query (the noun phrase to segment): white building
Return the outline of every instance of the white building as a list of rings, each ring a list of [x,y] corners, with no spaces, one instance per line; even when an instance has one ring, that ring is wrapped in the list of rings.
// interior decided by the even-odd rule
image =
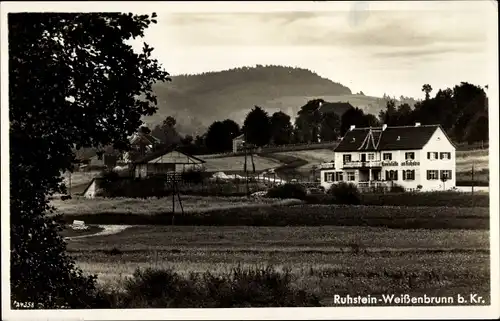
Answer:
[[[393,184],[397,184],[408,190],[415,190],[420,189],[424,191],[449,189],[455,187],[456,175],[455,147],[440,125],[421,125],[417,122],[414,126],[407,126],[368,128],[359,128],[351,127],[334,151],[334,163],[321,163],[321,185],[326,189],[338,182],[354,183],[360,188],[383,187],[389,187]]]

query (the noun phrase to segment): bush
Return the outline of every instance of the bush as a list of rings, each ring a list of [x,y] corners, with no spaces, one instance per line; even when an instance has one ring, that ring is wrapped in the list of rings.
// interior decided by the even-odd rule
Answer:
[[[181,174],[182,180],[189,183],[199,184],[200,183],[203,181],[204,177],[203,171],[202,171],[198,169],[189,169]]]
[[[306,190],[304,186],[297,184],[293,184],[287,183],[282,185],[275,187],[271,189],[267,192],[267,196],[271,198],[288,199],[292,198],[295,199],[305,200],[307,195]]]
[[[170,269],[165,270],[148,268],[144,270],[136,270],[133,276],[125,282],[125,288],[123,292],[101,290],[99,297],[106,299],[108,308],[222,308],[245,307],[291,307],[320,306],[319,300],[316,296],[290,286],[292,277],[289,271],[280,272],[268,267],[264,268],[246,269],[237,267],[229,273],[218,275],[207,272],[202,274],[192,273],[184,277]]]
[[[334,197],[334,202],[337,204],[346,204],[357,205],[361,203],[360,193],[358,189],[355,184],[350,183],[340,182],[340,183],[332,185],[328,191],[328,195],[329,194]]]
[[[395,183],[391,185],[389,191],[392,193],[404,193],[406,191],[404,187],[398,184]]]

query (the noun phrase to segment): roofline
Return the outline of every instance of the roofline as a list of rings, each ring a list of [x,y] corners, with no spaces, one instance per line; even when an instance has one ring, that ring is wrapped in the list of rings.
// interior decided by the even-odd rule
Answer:
[[[158,152],[158,154],[153,157],[152,156],[154,155],[149,155],[145,156],[141,159],[138,161],[132,162],[133,166],[140,164],[146,164],[150,162],[152,160],[158,157],[160,157],[168,153],[176,151],[188,157],[192,158],[201,162],[202,163],[206,163],[206,161],[197,157],[184,152],[178,150],[177,147],[171,148],[170,147],[160,152],[162,153]],[[147,159],[147,161],[143,160]]]
[[[85,189],[82,194],[82,196],[85,196],[85,194],[90,187],[94,182],[96,178],[95,177],[93,178],[92,179]]]

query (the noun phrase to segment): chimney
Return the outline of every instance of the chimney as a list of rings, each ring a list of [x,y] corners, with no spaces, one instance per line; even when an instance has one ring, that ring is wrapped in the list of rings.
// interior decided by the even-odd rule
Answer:
[[[350,131],[354,130],[356,126],[355,125],[351,125],[350,127]]]
[[[383,124],[382,128],[382,132],[383,130],[384,132],[387,127],[387,124]]]
[[[415,127],[420,127],[421,125],[421,123],[420,122],[416,122],[415,125]]]

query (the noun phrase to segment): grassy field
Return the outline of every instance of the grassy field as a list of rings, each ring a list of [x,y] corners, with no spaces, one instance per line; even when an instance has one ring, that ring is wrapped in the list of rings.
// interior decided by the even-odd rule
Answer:
[[[245,267],[271,265],[279,269],[290,268],[293,275],[293,286],[306,289],[320,297],[322,305],[331,305],[333,294],[375,294],[400,293],[438,295],[454,295],[458,293],[475,291],[488,299],[489,287],[489,231],[452,230],[393,230],[385,228],[353,227],[166,227],[142,226],[130,228],[118,234],[77,239],[68,241],[68,250],[85,272],[98,274],[100,282],[111,287],[117,287],[139,267],[172,268],[181,274],[210,271],[214,273],[224,273],[239,264]]]
[[[176,215],[172,214],[170,199],[159,199],[143,200],[133,199],[93,200],[71,201],[59,206],[59,212],[63,213],[62,220],[69,224],[75,220],[82,220],[89,224],[155,225],[171,225],[175,216],[175,225],[206,226],[320,226],[324,225],[337,226],[363,226],[384,227],[404,229],[420,228],[431,229],[489,229],[489,207],[447,207],[439,206],[429,207],[379,206],[319,205],[307,204],[293,205],[301,202],[297,200],[255,200],[247,199],[248,203],[244,203],[245,198],[232,198],[235,202],[228,202],[225,197],[217,206],[217,198],[185,198],[193,200],[190,205],[186,201],[186,208],[188,212],[182,215],[177,206]]]
[[[73,197],[72,199],[63,201],[59,199],[52,200],[52,205],[56,207],[59,212],[68,215],[110,213],[150,215],[168,212],[172,209],[172,197],[140,199],[142,198],[102,198],[88,199],[81,197]],[[185,213],[195,213],[206,212],[215,210],[234,209],[267,206],[301,204],[300,200],[282,200],[266,198],[230,197],[215,197],[191,196],[183,195],[181,198],[183,208]],[[175,197],[175,206],[180,212],[180,205],[177,197]]]
[[[243,171],[245,158],[244,156],[230,156],[232,157],[216,158],[207,158],[205,166],[207,172],[230,171]],[[260,171],[268,169],[277,167],[281,165],[281,163],[274,160],[258,156],[254,156],[254,160],[255,166],[256,171]],[[252,166],[250,158],[248,156],[247,163],[248,169],[252,171]],[[200,156],[201,158],[204,156]]]

